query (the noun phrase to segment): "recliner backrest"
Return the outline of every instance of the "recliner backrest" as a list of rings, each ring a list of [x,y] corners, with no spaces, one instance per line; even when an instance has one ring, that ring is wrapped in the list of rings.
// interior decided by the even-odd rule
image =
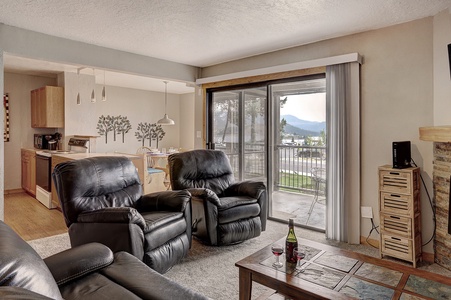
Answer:
[[[105,156],[103,157],[95,157],[65,162],[57,165],[54,169],[52,175],[67,226],[77,221],[77,217],[81,213],[109,207],[135,207],[135,203],[142,195],[142,186],[135,166],[131,160],[125,157],[117,156]]]
[[[192,188],[208,188],[220,196],[224,190],[234,182],[234,175],[228,158],[224,152],[217,150],[210,150],[200,149],[190,151],[172,154],[168,158],[171,185],[174,190],[178,190]]]

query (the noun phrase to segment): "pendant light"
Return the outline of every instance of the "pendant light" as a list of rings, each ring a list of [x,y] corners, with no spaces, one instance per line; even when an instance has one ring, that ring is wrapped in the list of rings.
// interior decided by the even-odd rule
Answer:
[[[106,82],[105,77],[105,71],[104,69],[103,76],[104,74],[103,78],[104,76],[103,80],[104,78],[103,82],[102,97],[102,101],[106,101],[106,90],[105,86],[106,84],[105,80]]]
[[[96,102],[95,93],[95,70],[93,67],[94,86],[91,94],[91,102],[94,103]]]
[[[80,68],[78,68],[77,71],[77,89],[78,89],[76,101],[77,105],[80,105],[81,104],[81,100],[79,88],[79,80]]]
[[[174,125],[175,123],[173,120],[168,117],[167,112],[167,81],[164,81],[165,85],[165,113],[163,118],[157,121],[157,124],[162,125]]]

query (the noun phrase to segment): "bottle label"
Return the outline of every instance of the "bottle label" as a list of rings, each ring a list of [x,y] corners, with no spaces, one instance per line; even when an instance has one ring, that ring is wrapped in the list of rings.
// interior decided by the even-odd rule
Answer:
[[[292,263],[296,263],[296,258],[293,254],[293,250],[298,246],[298,243],[296,242],[292,242],[286,241],[286,261]]]

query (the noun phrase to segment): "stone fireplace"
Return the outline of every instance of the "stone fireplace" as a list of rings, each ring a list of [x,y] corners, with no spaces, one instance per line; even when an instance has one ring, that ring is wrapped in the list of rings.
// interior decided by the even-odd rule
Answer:
[[[434,195],[433,200],[436,216],[436,229],[434,243],[434,250],[435,262],[451,271],[451,230],[450,201],[451,193],[450,189],[451,171],[451,126],[439,126],[437,127],[424,127],[420,128],[420,139],[426,141],[434,142],[433,178]]]

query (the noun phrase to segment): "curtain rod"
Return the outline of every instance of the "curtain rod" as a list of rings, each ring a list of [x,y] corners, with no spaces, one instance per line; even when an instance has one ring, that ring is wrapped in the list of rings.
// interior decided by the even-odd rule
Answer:
[[[357,62],[362,65],[362,56],[358,53],[351,53],[342,55],[330,57],[311,60],[287,64],[275,66],[244,71],[232,73],[209,77],[201,78],[197,79],[196,82],[197,85],[234,79],[247,77],[263,75],[282,72],[325,66],[353,62]]]

